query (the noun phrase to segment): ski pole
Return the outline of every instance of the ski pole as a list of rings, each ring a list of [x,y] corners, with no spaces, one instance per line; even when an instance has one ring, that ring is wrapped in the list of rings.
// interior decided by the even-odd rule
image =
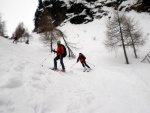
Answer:
[[[73,64],[70,68],[72,68],[77,62]]]
[[[41,64],[42,68],[43,66],[43,64],[51,54],[52,53],[50,53]]]
[[[86,61],[86,62],[95,67],[96,66],[91,63]]]

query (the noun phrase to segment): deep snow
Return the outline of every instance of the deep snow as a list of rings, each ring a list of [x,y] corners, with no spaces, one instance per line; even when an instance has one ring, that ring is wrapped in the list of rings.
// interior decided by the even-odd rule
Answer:
[[[128,15],[133,16],[138,20],[142,28],[144,33],[147,37],[147,43],[142,47],[138,48],[138,54],[139,58],[135,60],[132,48],[127,50],[127,54],[128,54],[130,65],[125,64],[125,59],[123,53],[122,48],[115,52],[110,53],[105,47],[103,43],[105,38],[106,38],[105,33],[105,23],[106,17],[100,20],[96,20],[91,23],[83,25],[72,25],[68,23],[64,26],[60,28],[65,34],[67,36],[67,40],[71,42],[76,43],[77,50],[73,50],[77,57],[79,52],[81,52],[87,57],[87,61],[92,69],[90,72],[83,72],[83,69],[80,63],[74,64],[74,67],[70,68],[74,63],[76,63],[76,59],[69,59],[67,56],[64,60],[66,68],[66,73],[52,71],[48,68],[53,66],[53,59],[55,56],[55,54],[50,54],[50,50],[41,43],[39,39],[40,36],[34,33],[32,35],[29,46],[23,43],[13,44],[11,40],[5,39],[0,36],[0,113],[150,113],[150,70],[150,64],[146,63],[142,63],[141,61],[150,50],[149,28],[150,26],[150,15],[146,13],[140,14],[131,11]],[[59,68],[61,68],[58,61]],[[45,60],[44,64],[42,62]]]

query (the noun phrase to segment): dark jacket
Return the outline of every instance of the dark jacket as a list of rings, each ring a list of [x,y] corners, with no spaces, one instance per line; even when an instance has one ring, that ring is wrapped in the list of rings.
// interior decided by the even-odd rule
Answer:
[[[80,62],[85,62],[86,57],[82,54],[80,52],[79,58],[78,56],[77,63],[80,59]]]

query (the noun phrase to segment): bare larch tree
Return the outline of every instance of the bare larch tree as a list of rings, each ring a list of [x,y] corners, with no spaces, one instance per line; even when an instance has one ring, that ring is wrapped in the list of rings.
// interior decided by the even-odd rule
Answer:
[[[49,46],[50,43],[51,49],[51,53],[53,49],[53,42],[54,42],[59,39],[62,38],[63,38],[64,41],[69,53],[69,57],[75,57],[75,56],[72,50],[71,49],[70,45],[69,44],[66,40],[65,37],[66,37],[62,31],[58,29],[54,26],[52,18],[51,18],[49,13],[47,9],[45,8],[44,7],[44,11],[39,24],[39,31],[42,33],[40,34],[45,36],[41,38],[42,42],[47,45]]]
[[[123,30],[123,26],[124,20],[123,15],[120,15],[118,11],[114,13],[114,17],[110,20],[107,21],[107,30],[106,32],[107,38],[104,43],[106,47],[111,48],[111,50],[113,50],[117,48],[122,46],[123,48],[124,53],[126,61],[126,64],[129,64],[128,58],[127,56],[125,44],[126,38],[125,39],[123,32],[124,34]]]
[[[134,46],[139,46],[144,45],[145,41],[142,36],[143,36],[142,30],[140,28],[138,22],[135,21],[135,19],[130,18],[126,16],[124,16],[124,20],[125,19],[123,27],[124,27],[124,32],[125,38],[126,36],[128,40],[126,40],[127,44],[126,42],[126,46],[132,47],[134,51],[135,57],[136,58],[138,58],[137,53],[136,47]],[[128,38],[129,37],[131,38]]]
[[[4,36],[3,37],[5,36],[6,28],[5,21],[2,21],[1,14],[0,17],[0,36]]]
[[[25,31],[24,25],[22,21],[21,23],[19,23],[15,30],[15,32],[13,33],[19,40],[20,38],[21,43],[22,42],[22,38],[21,38],[23,35]]]
[[[53,33],[52,33],[55,28],[54,24],[53,26],[53,21],[47,9],[44,7],[43,9],[43,13],[40,19],[39,24],[39,33],[43,34],[44,36],[41,38],[42,42],[49,45],[49,42],[51,47],[51,53],[53,49],[53,44],[52,46],[54,38],[53,35]]]

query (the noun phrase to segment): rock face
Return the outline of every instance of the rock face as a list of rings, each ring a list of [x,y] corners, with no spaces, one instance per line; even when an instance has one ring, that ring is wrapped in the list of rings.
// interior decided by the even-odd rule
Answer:
[[[40,20],[44,8],[48,9],[49,15],[54,21],[54,25],[57,26],[61,25],[63,22],[70,21],[70,23],[75,24],[85,24],[94,20],[94,18],[98,18],[99,19],[103,17],[103,16],[107,16],[109,12],[104,10],[103,7],[111,7],[117,10],[122,11],[120,10],[128,11],[135,10],[138,12],[150,12],[150,0],[136,0],[134,1],[136,2],[131,4],[130,0],[83,0],[79,2],[77,1],[79,0],[68,0],[68,2],[64,2],[64,0],[43,0],[42,5],[41,4],[41,0],[39,0],[40,2],[40,8],[39,6],[35,13],[35,29],[37,29],[38,25],[38,23]],[[126,5],[122,5],[125,3],[126,3]]]
[[[91,9],[80,3],[76,4],[74,4],[69,8],[67,13],[70,15],[72,14],[71,19],[70,17],[70,22],[73,24],[81,24],[86,22],[86,23],[94,20],[92,19],[94,18],[92,13]]]
[[[138,2],[137,3],[132,5],[132,6],[127,9],[126,10],[126,11],[135,10],[138,12],[150,12],[150,0],[138,0]]]
[[[53,0],[51,1],[47,1],[43,2],[44,5],[48,11],[52,19],[55,20],[54,23],[55,26],[57,26],[61,24],[66,18],[67,11],[67,7],[65,3],[62,1],[57,1],[59,0],[55,1],[57,0]]]

